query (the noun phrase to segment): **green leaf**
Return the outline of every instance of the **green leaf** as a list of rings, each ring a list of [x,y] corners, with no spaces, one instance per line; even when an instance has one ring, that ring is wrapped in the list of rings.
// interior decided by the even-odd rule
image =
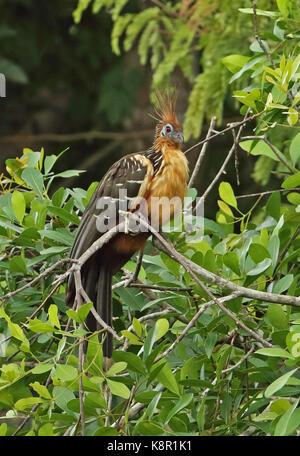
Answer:
[[[135,429],[140,435],[145,436],[158,436],[163,434],[166,432],[165,429],[154,422],[150,421],[142,421],[137,424],[137,425]]]
[[[135,316],[132,321],[132,323],[134,330],[137,335],[137,336],[142,337],[143,333],[143,328],[141,324],[137,318],[136,320]]]
[[[136,372],[142,373],[144,374],[146,369],[145,368],[144,364],[140,357],[139,357],[133,353],[129,352],[118,351],[114,351],[113,354],[113,359],[117,362],[123,361],[128,364],[128,369],[134,370]]]
[[[174,375],[172,372],[170,365],[165,361],[167,360],[163,359],[158,362],[160,363],[165,363],[163,367],[160,371],[157,376],[157,380],[161,383],[169,390],[179,396],[180,394],[178,385]],[[160,364],[156,363],[155,367],[159,365]]]
[[[220,200],[217,201],[217,202],[220,209],[227,215],[228,215],[228,216],[233,218],[233,214],[229,206],[224,202]]]
[[[6,313],[4,310],[4,309],[1,305],[0,310],[0,318],[4,318],[6,321],[8,325],[9,330],[12,336],[19,340],[23,342],[28,342],[21,327],[17,324],[12,322],[10,318]]]
[[[283,277],[277,282],[276,282],[272,291],[272,292],[277,294],[281,294],[289,288],[292,283],[294,279],[294,278],[293,274],[287,274],[287,275]]]
[[[23,256],[20,256],[16,255],[10,260],[9,261],[9,268],[11,273],[21,273],[24,275],[28,274],[28,272],[25,260],[24,260]]]
[[[80,322],[84,322],[90,311],[93,306],[93,304],[91,301],[90,303],[86,303],[81,306],[77,311]]]
[[[232,54],[232,55],[227,56],[222,59],[222,63],[226,66],[227,69],[233,73],[235,73],[241,69],[250,59],[250,57],[245,56],[236,54]]]
[[[146,359],[150,354],[153,346],[156,339],[157,331],[157,327],[155,326],[150,329],[145,341],[144,346],[143,360],[145,361]]]
[[[205,340],[205,346],[204,346],[207,357],[210,358],[212,354],[215,344],[218,338],[218,336],[217,332],[212,332],[208,334]]]
[[[11,202],[13,211],[16,217],[20,224],[22,224],[24,217],[26,209],[26,202],[23,193],[16,190],[12,193]]]
[[[107,384],[113,395],[119,396],[125,399],[128,399],[130,396],[130,391],[126,385],[122,383],[114,381],[108,378],[107,379]]]
[[[300,157],[300,133],[298,133],[293,139],[291,142],[289,150],[291,159],[294,166],[295,166],[298,161]]]
[[[281,203],[281,199],[280,192],[274,192],[269,198],[267,203],[266,206],[266,212],[276,220],[279,220],[280,214]]]
[[[276,0],[277,5],[279,10],[284,16],[288,16],[288,8],[289,0]]]
[[[128,338],[131,344],[136,345],[143,345],[143,344],[138,338],[136,335],[127,330],[122,330],[121,333],[124,337]]]
[[[238,255],[234,252],[229,252],[224,255],[223,256],[223,260],[224,264],[232,270],[235,274],[239,275],[241,274],[239,266],[239,260]]]
[[[295,370],[290,371],[283,375],[278,378],[268,386],[265,392],[265,396],[267,397],[271,397],[284,386],[285,386],[289,379],[298,369],[293,369]]]
[[[258,16],[264,16],[272,18],[274,18],[278,17],[279,13],[277,12],[261,10],[262,9],[258,9],[257,8],[256,13]],[[254,8],[239,8],[238,10],[243,13],[252,15],[254,14],[253,9]]]
[[[119,436],[119,435],[118,431],[114,428],[107,426],[103,427],[101,427],[92,435],[97,436],[115,436],[113,437]]]
[[[289,352],[280,348],[264,348],[256,351],[255,353],[262,355],[274,357],[286,358],[290,358],[291,359],[292,357]]]
[[[260,244],[252,243],[250,246],[249,250],[249,254],[255,263],[257,263],[257,264],[261,262],[266,258],[270,258],[270,255],[268,251],[264,246]]]
[[[61,219],[66,222],[76,224],[74,225],[79,225],[80,219],[79,221],[79,217],[75,214],[71,213],[66,210],[62,208],[53,206],[49,206],[48,208],[49,212],[57,216]]]
[[[44,162],[44,170],[46,176],[49,172],[50,172],[54,165],[58,157],[55,155],[49,155],[51,156],[46,156]]]
[[[281,186],[283,187],[281,188],[291,188],[298,187],[300,184],[300,172],[296,172],[298,173],[294,174],[286,179],[284,181]]]
[[[44,333],[51,332],[55,331],[55,329],[51,324],[42,322],[42,321],[37,318],[33,318],[35,319],[30,320],[29,324],[27,325],[28,329],[29,329],[34,332],[39,332]]]
[[[68,402],[76,398],[73,392],[69,389],[65,387],[61,386],[54,386],[52,393],[55,402],[58,407],[65,411],[69,413],[70,412],[67,406]]]
[[[35,405],[43,402],[44,401],[40,398],[36,397],[27,397],[19,400],[14,404],[14,408],[17,410],[22,411],[26,411],[24,410],[30,409]]]
[[[262,140],[248,140],[240,142],[240,144],[241,148],[246,151],[252,155],[257,156],[262,155],[271,158],[276,161],[279,161],[279,159],[273,151],[268,144],[264,143],[266,142]],[[274,146],[275,149],[280,156],[284,159],[284,157],[282,153]]]
[[[117,374],[127,368],[127,363],[125,362],[117,362],[113,364],[106,373],[106,376],[113,376]]]
[[[51,304],[49,307],[48,312],[49,316],[49,320],[53,325],[59,329],[61,329],[60,323],[58,317],[58,309],[56,305],[55,304]]]
[[[47,423],[46,423],[39,428],[38,432],[38,436],[52,436],[54,435],[53,428],[53,423],[49,423],[51,422]]]
[[[7,431],[7,425],[6,423],[2,423],[0,426],[0,436],[5,436]]]
[[[60,379],[66,381],[70,381],[76,379],[78,376],[78,371],[75,367],[68,365],[58,364],[55,369],[55,373],[54,375],[58,377]]]
[[[33,383],[28,384],[34,389],[35,393],[36,392],[43,398],[47,399],[51,399],[52,398],[51,395],[48,390],[46,386],[40,384],[40,383],[36,381]]]
[[[274,433],[274,436],[283,436],[288,435],[287,432],[288,425],[292,418],[292,416],[299,402],[298,398],[295,403],[282,415],[276,425]]]
[[[296,205],[296,206],[300,205],[300,194],[295,192],[292,192],[287,195],[287,200],[292,204]]]
[[[176,403],[176,404],[170,411],[164,421],[166,425],[170,420],[171,418],[181,410],[187,406],[192,400],[193,398],[193,394],[191,393],[187,393],[189,394],[184,394]]]
[[[43,199],[43,177],[41,173],[38,169],[34,168],[25,168],[23,172],[22,173],[22,178],[28,186],[30,188],[35,191],[35,193]]]
[[[249,271],[248,270],[247,275],[252,276],[259,275],[267,269],[272,264],[272,260],[269,258],[265,258],[264,260],[259,263],[253,268]]]
[[[279,415],[280,415],[289,409],[291,405],[289,401],[286,399],[278,399],[271,403],[270,408],[271,411],[276,413]]]
[[[102,373],[102,366],[103,356],[102,345],[99,341],[98,336],[97,334],[93,334],[89,339],[88,344],[87,355],[87,359],[88,363],[93,369],[96,373],[96,375],[99,375],[99,373]]]
[[[28,83],[28,79],[27,75],[21,66],[11,60],[3,57],[0,57],[0,73],[4,74],[7,79],[15,83],[24,84]]]
[[[157,329],[156,337],[155,340],[157,340],[164,336],[167,332],[169,329],[169,322],[167,319],[163,318],[160,319],[159,318],[155,324],[155,325]]]
[[[98,393],[100,392],[89,392],[86,396],[84,403],[85,406],[94,406],[92,407],[107,409],[107,404],[104,398]]]
[[[237,202],[233,191],[231,185],[227,182],[221,182],[220,186],[219,187],[219,194],[222,200],[226,203],[235,208],[237,208]]]
[[[72,170],[70,169],[57,174],[55,174],[55,178],[58,177],[68,178],[70,177],[79,176],[81,172],[82,173],[86,171],[82,170]]]
[[[34,374],[41,374],[46,372],[50,370],[54,367],[54,364],[44,363],[46,364],[40,364],[34,367],[31,372]]]

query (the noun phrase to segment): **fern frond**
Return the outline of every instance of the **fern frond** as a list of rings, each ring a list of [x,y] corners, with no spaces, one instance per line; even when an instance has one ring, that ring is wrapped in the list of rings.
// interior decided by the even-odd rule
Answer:
[[[133,16],[132,14],[124,14],[126,15],[119,16],[114,23],[114,24],[111,36],[111,44],[113,52],[117,55],[120,55],[120,51],[119,42],[121,37],[130,21],[132,20]]]
[[[157,21],[155,20],[151,20],[145,28],[142,33],[139,42],[138,49],[138,53],[140,57],[141,65],[145,65],[147,61],[149,48],[151,47],[151,40],[150,42],[151,35],[157,27]]]
[[[81,19],[83,13],[88,7],[92,0],[78,0],[78,4],[76,9],[73,12],[74,23],[78,23],[82,20]]]
[[[92,8],[92,12],[95,14],[97,14],[101,9],[105,7],[108,8],[112,7],[112,6],[115,2],[115,0],[94,0],[93,6]]]
[[[130,0],[117,0],[113,3],[115,3],[115,5],[112,11],[112,17],[113,21],[116,21],[119,17],[121,12],[126,5],[129,1]]]
[[[137,14],[127,28],[126,33],[126,38],[124,42],[124,47],[125,51],[129,51],[132,47],[133,43],[141,31],[148,22],[149,21],[157,17],[160,13],[160,9],[156,7],[152,7],[154,8],[149,8]]]

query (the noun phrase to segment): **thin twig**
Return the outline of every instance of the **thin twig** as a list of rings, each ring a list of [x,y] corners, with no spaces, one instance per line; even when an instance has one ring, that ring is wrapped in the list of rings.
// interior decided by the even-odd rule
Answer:
[[[196,178],[203,162],[206,152],[208,144],[208,141],[203,144],[197,160],[192,174],[188,184],[188,188],[191,188],[194,184]],[[212,117],[209,128],[208,129],[207,134],[205,139],[208,140],[210,137],[214,127],[216,121],[216,117]]]
[[[235,131],[233,128],[232,132],[233,136],[234,144],[236,144],[236,145],[234,153],[234,160],[236,175],[237,186],[240,186],[239,168],[239,166],[238,149],[237,144]]]
[[[223,289],[233,292],[237,292],[244,297],[265,302],[276,303],[284,305],[289,305],[297,307],[300,307],[300,297],[285,295],[283,295],[261,291],[250,288],[244,287],[221,277],[207,270],[185,257],[175,250],[173,246],[170,244],[166,247],[166,242],[162,243],[161,241],[158,248],[166,253],[181,264],[184,262],[193,271],[207,281],[218,286]]]
[[[53,295],[59,286],[61,284],[56,284],[47,296],[43,301],[32,314],[28,317],[27,316],[27,320],[29,320],[35,317],[43,307],[51,296]]]
[[[149,285],[141,283],[134,283],[130,284],[130,287],[136,288],[149,289],[160,291],[163,291],[186,292],[190,294],[191,293],[193,289],[190,287],[181,287],[169,286]]]
[[[150,232],[163,244],[167,251],[168,255],[175,259],[179,263],[181,264],[196,282],[215,303],[217,305],[229,316],[233,319],[238,326],[242,328],[250,334],[255,339],[261,342],[264,346],[269,347],[273,347],[273,345],[266,341],[249,328],[241,321],[234,314],[224,307],[222,303],[218,299],[197,276],[194,271],[192,267],[186,261],[185,257],[181,256],[169,242],[159,233],[150,225],[144,220],[140,218],[140,223],[146,227],[147,227]],[[130,215],[136,219],[138,218],[134,213]]]
[[[249,194],[243,195],[236,195],[237,200],[238,199],[243,198],[247,198],[261,196],[261,197],[263,196],[272,194],[276,192],[282,192],[299,191],[300,189],[300,187],[295,187],[297,188],[280,189],[276,189],[262,192]]]
[[[130,407],[136,390],[137,386],[134,384],[131,389],[129,398],[128,399],[124,409],[122,413],[116,422],[114,423],[115,427],[119,427],[121,421],[125,421],[125,417]]]
[[[259,35],[258,27],[257,8],[256,1],[252,0],[253,10],[253,22],[254,26],[255,38],[257,41],[261,49],[266,56],[267,58],[270,62],[274,70],[276,67],[276,66],[271,56],[266,47],[261,39]]]
[[[34,412],[36,411],[40,404],[41,403],[36,403],[32,408],[30,412],[24,419],[20,425],[18,427],[13,433],[12,436],[16,436],[23,428],[29,420]],[[52,380],[51,375],[50,373],[45,383],[46,388],[47,388]]]
[[[222,374],[228,373],[232,371],[241,365],[250,355],[255,350],[255,346],[253,344],[252,346],[248,352],[234,365],[230,367],[223,370],[222,369]]]
[[[195,148],[207,142],[212,140],[217,137],[221,135],[223,135],[227,132],[238,127],[242,126],[260,116],[264,112],[260,112],[249,117],[243,119],[242,121],[238,122],[231,123],[229,126],[222,130],[212,135],[208,138],[206,138],[195,144],[183,152],[186,154]]]
[[[201,197],[205,200],[212,189],[219,180],[221,176],[225,170],[227,165],[237,146],[240,139],[240,136],[242,132],[245,123],[241,123],[238,132],[236,136],[234,136],[234,140],[233,144],[226,157],[221,167],[216,175],[213,180],[207,188]],[[247,115],[249,114],[249,110],[248,110],[245,117],[248,118]]]
[[[144,253],[143,249],[138,252],[138,254],[137,261],[135,270],[128,280],[124,285],[126,287],[132,286],[132,282],[135,282],[138,278],[139,273],[142,266],[143,253]]]
[[[279,267],[280,269],[281,264],[283,261],[290,247],[294,241],[298,236],[300,233],[300,227],[298,227],[288,242],[283,251],[280,255],[277,263],[274,270],[273,275],[274,277]]]
[[[59,266],[64,263],[75,263],[78,261],[73,259],[67,258],[62,258],[48,268],[37,276],[34,279],[18,289],[8,293],[2,296],[0,296],[0,301],[1,299],[0,305],[2,305],[3,301],[9,299],[19,293],[25,290],[26,289],[31,287],[37,283],[43,278],[47,276],[55,269]]]
[[[202,305],[201,306],[199,310],[190,321],[188,324],[174,342],[162,353],[154,360],[154,363],[158,362],[161,359],[167,356],[178,344],[185,336],[189,330],[193,327],[200,316],[205,312],[207,308],[215,304],[215,300],[212,300]],[[232,294],[222,298],[219,298],[219,301],[226,302],[235,298],[236,298],[238,294]]]
[[[250,140],[262,140],[269,146],[280,162],[282,162],[287,169],[293,174],[296,174],[296,172],[286,161],[277,151],[276,149],[268,139],[264,136],[245,136],[240,139],[240,143],[241,141]]]

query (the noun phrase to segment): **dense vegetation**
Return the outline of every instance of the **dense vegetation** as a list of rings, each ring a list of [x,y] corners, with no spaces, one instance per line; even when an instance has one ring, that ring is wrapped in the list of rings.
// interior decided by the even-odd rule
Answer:
[[[115,362],[107,372],[103,371],[101,346],[96,334],[90,336],[83,323],[92,306],[88,301],[72,311],[65,306],[65,271],[69,266],[68,255],[80,217],[97,183],[91,183],[86,190],[55,185],[56,181],[78,176],[79,170],[56,170],[68,151],[55,154],[25,148],[21,157],[6,159],[6,171],[1,177],[0,214],[0,284],[1,296],[0,319],[0,381],[0,435],[296,435],[300,428],[300,379],[299,366],[300,314],[299,310],[300,200],[299,66],[300,62],[299,41],[300,8],[296,0],[262,1],[257,4],[244,0],[216,1],[141,2],[141,6],[124,0],[80,0],[74,14],[76,24],[89,6],[96,16],[105,7],[113,22],[111,41],[113,53],[130,52],[135,42],[142,65],[150,58],[153,72],[153,88],[169,85],[173,74],[179,69],[190,82],[191,89],[184,127],[186,136],[198,138],[203,121],[217,115],[220,126],[224,106],[240,110],[240,122],[226,127],[233,134],[232,145],[224,154],[224,162],[213,183],[218,190],[214,219],[204,217],[204,232],[201,240],[175,230],[167,235],[171,243],[154,247],[149,240],[137,282],[125,287],[121,272],[115,278],[114,294]],[[229,159],[234,162],[238,180],[239,166],[236,151],[238,147],[256,159],[253,180],[266,184],[273,175],[276,189],[247,196],[246,211],[223,172]],[[134,259],[126,265],[126,279],[136,270]],[[212,144],[218,134],[211,124],[208,141]],[[253,125],[252,133],[245,136],[243,126]],[[83,362],[82,349],[84,339],[87,343],[87,353]],[[197,191],[191,187],[188,194],[195,199]],[[213,187],[207,182],[205,200]]]

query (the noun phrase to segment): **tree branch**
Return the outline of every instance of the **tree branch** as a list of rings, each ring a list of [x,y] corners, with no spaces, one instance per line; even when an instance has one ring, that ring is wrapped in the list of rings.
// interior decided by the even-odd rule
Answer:
[[[207,134],[205,139],[207,140],[202,146],[192,174],[188,184],[188,188],[191,188],[193,185],[203,162],[206,152],[208,144],[208,141],[210,137],[214,127],[216,120],[216,116],[211,119],[210,125],[208,129]]]
[[[240,141],[251,140],[263,140],[271,149],[278,159],[278,160],[282,162],[287,169],[293,174],[296,174],[296,172],[286,161],[277,151],[276,149],[268,139],[264,136],[245,136],[240,139]]]
[[[20,143],[25,144],[23,143],[50,142],[64,142],[83,141],[81,140],[89,141],[97,139],[111,139],[117,141],[121,141],[134,140],[137,138],[145,138],[149,137],[153,135],[153,130],[137,130],[139,131],[121,132],[106,132],[94,131],[74,133],[59,134],[53,133],[49,133],[33,135],[34,134],[26,135],[21,135],[5,136],[0,139],[0,143],[12,143],[10,144]]]

